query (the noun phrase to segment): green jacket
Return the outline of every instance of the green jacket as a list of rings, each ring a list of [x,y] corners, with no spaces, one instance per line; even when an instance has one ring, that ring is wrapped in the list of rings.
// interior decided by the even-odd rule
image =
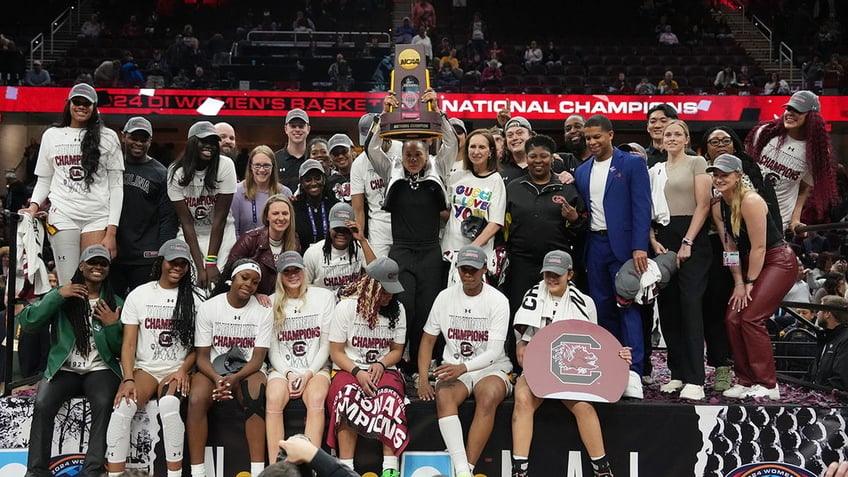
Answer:
[[[45,375],[48,379],[52,378],[65,362],[70,354],[75,344],[75,337],[72,325],[62,309],[65,299],[59,292],[59,288],[53,288],[42,299],[26,307],[18,317],[22,330],[29,332],[41,331],[46,327],[50,327],[51,335],[51,343]],[[122,342],[122,324],[120,320],[111,325],[105,326],[96,318],[92,318],[92,334],[98,353],[113,372],[122,378],[122,371],[118,361],[120,357]],[[116,306],[123,306],[123,300],[115,296]]]

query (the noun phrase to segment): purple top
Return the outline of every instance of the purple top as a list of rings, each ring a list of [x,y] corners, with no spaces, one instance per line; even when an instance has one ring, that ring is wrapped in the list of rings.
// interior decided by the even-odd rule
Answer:
[[[270,195],[268,191],[257,191],[254,200],[250,200],[246,198],[245,193],[244,182],[237,183],[237,189],[233,197],[231,206],[231,210],[235,223],[237,238],[249,230],[263,225],[262,220],[262,213],[264,205]],[[291,198],[293,192],[287,187],[281,184],[281,193]]]

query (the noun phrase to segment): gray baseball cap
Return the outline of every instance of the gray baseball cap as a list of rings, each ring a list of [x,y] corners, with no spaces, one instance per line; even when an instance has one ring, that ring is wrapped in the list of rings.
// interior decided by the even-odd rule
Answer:
[[[743,173],[742,161],[734,155],[730,154],[721,154],[714,160],[712,165],[706,168],[706,172],[714,172],[716,169],[726,173],[735,172]]]
[[[69,101],[75,97],[81,97],[86,99],[95,104],[97,103],[97,93],[95,89],[91,85],[84,83],[80,83],[73,86],[70,91],[67,98]]]
[[[449,122],[454,128],[459,128],[461,129],[463,133],[467,134],[467,129],[464,123],[461,119],[457,118],[451,118],[450,117]]]
[[[389,293],[395,294],[405,291],[399,280],[399,268],[397,262],[387,256],[382,256],[377,258],[366,266],[366,272],[368,276],[378,281],[385,290]]]
[[[791,107],[801,113],[805,113],[811,111],[815,111],[817,112],[821,110],[820,102],[818,96],[812,92],[807,90],[800,90],[793,94],[788,102],[782,106],[787,107]]]
[[[80,263],[87,262],[92,259],[98,257],[106,259],[107,261],[111,263],[111,255],[108,249],[104,246],[100,244],[93,244],[85,249],[82,253],[80,259]]]
[[[128,134],[132,133],[136,131],[142,131],[146,132],[151,136],[153,135],[153,131],[151,123],[144,117],[137,116],[129,119],[123,128],[123,132]]]
[[[188,134],[188,138],[197,137],[201,139],[213,136],[220,138],[214,126],[211,122],[207,121],[198,121],[190,127]]]
[[[358,126],[360,146],[364,146],[365,142],[367,138],[375,117],[378,114],[374,113],[365,113],[359,120]]]
[[[514,116],[508,120],[504,127],[504,132],[505,132],[512,127],[523,127],[531,131],[533,130],[531,125],[529,121],[525,118],[521,116]]]
[[[480,246],[469,244],[462,247],[457,254],[456,265],[457,267],[466,266],[470,266],[478,270],[486,267],[487,257],[485,252]]]
[[[300,253],[292,249],[281,254],[277,260],[276,264],[276,271],[279,273],[289,267],[294,267],[304,269],[305,267],[304,261]]]
[[[540,272],[551,272],[559,275],[563,275],[567,273],[567,271],[573,269],[573,261],[571,256],[567,252],[560,250],[552,250],[545,255]]]
[[[306,159],[301,165],[299,169],[299,178],[301,178],[305,175],[312,170],[319,170],[322,174],[326,172],[325,171],[323,165],[318,161],[314,159]]]
[[[345,134],[338,133],[331,136],[328,142],[328,152],[332,153],[333,149],[337,147],[344,147],[348,149],[352,148],[354,144],[350,138]]]
[[[174,238],[176,239],[170,239],[163,243],[158,252],[158,256],[163,258],[168,261],[172,261],[179,258],[182,258],[191,262],[191,256],[188,244],[182,240]]]
[[[297,119],[303,120],[308,126],[309,122],[309,118],[307,113],[303,109],[297,108],[289,111],[286,116],[285,123],[286,124],[290,123],[292,120]]]
[[[351,205],[344,202],[339,202],[332,206],[329,213],[329,227],[333,229],[341,227],[348,228],[346,221],[354,221],[354,211]]]

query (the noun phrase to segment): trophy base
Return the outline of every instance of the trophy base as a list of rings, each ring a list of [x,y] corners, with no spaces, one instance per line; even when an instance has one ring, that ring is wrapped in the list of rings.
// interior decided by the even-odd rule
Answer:
[[[402,122],[393,122],[381,124],[380,137],[386,139],[404,140],[407,139],[429,139],[442,136],[441,121],[437,122]]]

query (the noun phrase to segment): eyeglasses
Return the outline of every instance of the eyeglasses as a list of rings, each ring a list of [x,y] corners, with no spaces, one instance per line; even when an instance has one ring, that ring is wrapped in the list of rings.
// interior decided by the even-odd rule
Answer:
[[[714,138],[707,141],[708,145],[716,147],[722,145],[726,146],[732,144],[732,138],[728,137],[723,137],[725,138]]]
[[[90,107],[94,104],[93,103],[85,99],[79,98],[72,98],[71,101],[74,106]]]
[[[272,166],[271,164],[252,164],[252,168],[256,170],[271,170]]]

